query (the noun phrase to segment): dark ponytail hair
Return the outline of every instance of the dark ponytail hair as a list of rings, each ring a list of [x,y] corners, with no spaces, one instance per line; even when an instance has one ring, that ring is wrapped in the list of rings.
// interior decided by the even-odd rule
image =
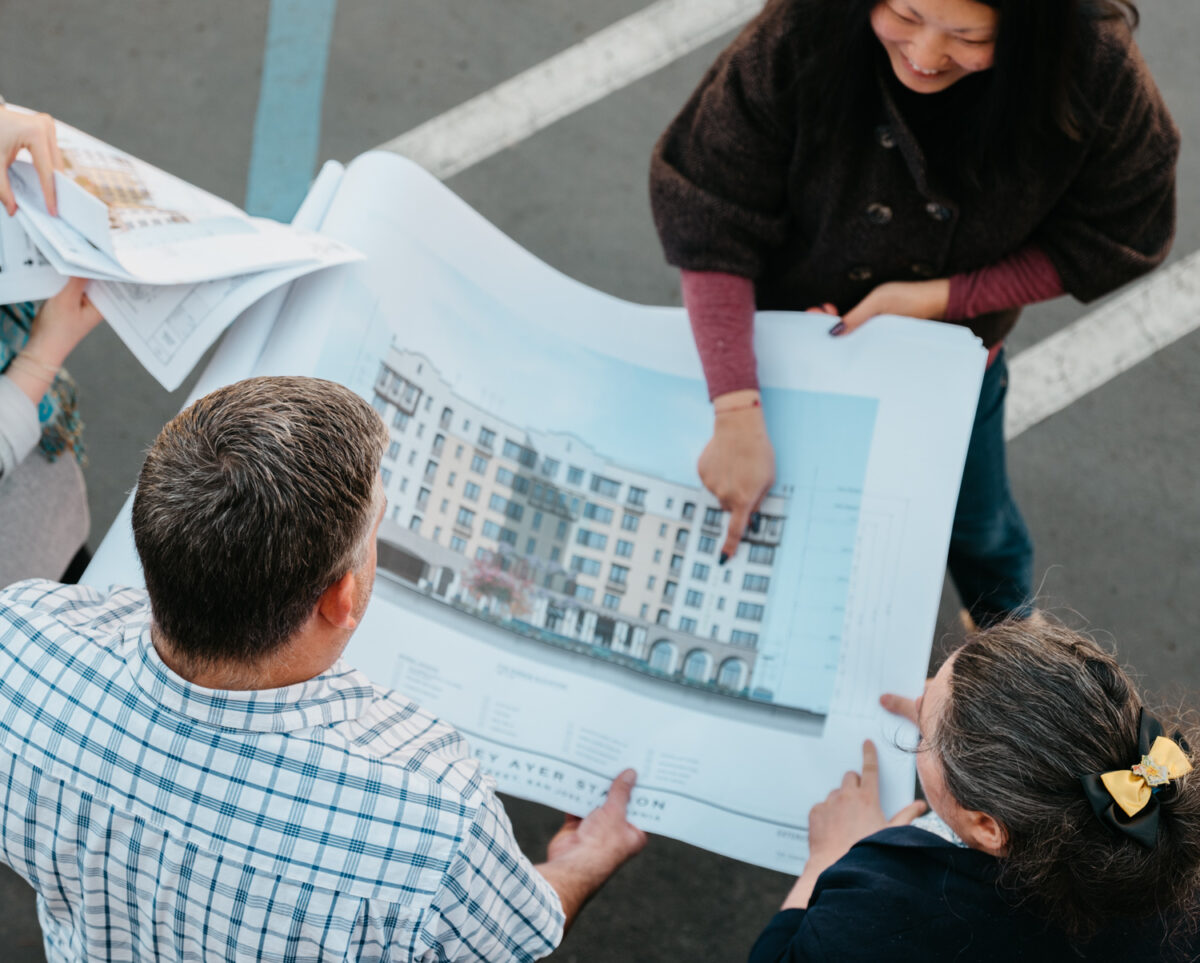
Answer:
[[[1132,29],[1140,19],[1133,0],[977,0],[995,9],[999,16],[994,65],[982,80],[978,109],[955,121],[962,133],[962,152],[957,159],[967,180],[980,185],[1000,166],[1033,172],[1040,150],[1060,139],[1078,140],[1090,113],[1076,86],[1084,46],[1090,37],[1088,26],[1098,21],[1124,19]],[[843,121],[870,117],[877,111],[874,74],[883,52],[870,26],[870,12],[883,0],[797,0],[797,39],[804,51],[798,85],[802,119],[817,141],[837,150],[853,149],[852,134]]]
[[[1081,775],[1128,768],[1138,760],[1139,715],[1144,701],[1116,660],[1090,640],[1040,616],[1037,622],[1008,622],[979,633],[955,653],[950,678],[950,694],[925,743],[941,762],[948,791],[963,808],[989,813],[1007,830],[1007,851],[1000,861],[1002,886],[1036,913],[1062,926],[1073,937],[1082,941],[1112,921],[1159,918],[1178,936],[1195,933],[1200,889],[1200,768],[1161,790],[1157,843],[1151,849],[1109,827],[1096,816],[1081,787]],[[1200,743],[1196,728],[1159,712],[1168,735],[1182,729],[1194,767],[1200,763],[1195,750]]]

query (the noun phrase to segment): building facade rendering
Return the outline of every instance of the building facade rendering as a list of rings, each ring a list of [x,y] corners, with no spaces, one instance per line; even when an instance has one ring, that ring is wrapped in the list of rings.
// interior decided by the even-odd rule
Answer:
[[[620,465],[574,436],[510,424],[458,395],[426,357],[393,347],[381,364],[374,385],[373,403],[391,433],[382,465],[390,522],[381,529],[380,566],[447,602],[468,606],[520,632],[614,657],[650,673],[760,699],[772,696],[753,687],[753,672],[776,553],[783,531],[786,499],[770,495],[760,508],[760,523],[724,567],[717,563],[727,520],[709,492]]]

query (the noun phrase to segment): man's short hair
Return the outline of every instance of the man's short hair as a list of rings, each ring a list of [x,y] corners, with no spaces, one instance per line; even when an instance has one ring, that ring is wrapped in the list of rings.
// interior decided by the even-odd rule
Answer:
[[[133,510],[133,530],[156,625],[179,654],[201,665],[230,660],[250,665],[282,646],[306,622],[322,593],[342,576],[366,563],[367,538],[374,525],[376,483],[387,432],[376,412],[353,392],[333,382],[301,377],[261,377],[241,381],[203,397],[169,422],[159,434],[141,469]]]

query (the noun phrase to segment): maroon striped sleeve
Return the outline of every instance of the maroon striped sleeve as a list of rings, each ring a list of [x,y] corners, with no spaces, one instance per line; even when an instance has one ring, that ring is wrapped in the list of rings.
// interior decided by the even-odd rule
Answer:
[[[962,320],[1026,305],[1056,297],[1064,293],[1062,281],[1050,258],[1038,248],[1031,245],[1023,248],[995,263],[971,272],[955,275],[950,278],[950,293],[945,317],[949,320]]]
[[[737,390],[758,388],[753,342],[753,326],[755,299],[753,282],[748,278],[721,272],[681,270],[681,282],[683,297],[707,383],[710,399]]]

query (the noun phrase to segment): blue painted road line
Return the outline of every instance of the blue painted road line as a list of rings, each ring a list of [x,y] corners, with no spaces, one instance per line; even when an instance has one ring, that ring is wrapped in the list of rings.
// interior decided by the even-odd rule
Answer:
[[[319,147],[322,102],[336,0],[271,0],[260,90],[254,129],[245,207],[249,213],[290,222],[313,178]]]

